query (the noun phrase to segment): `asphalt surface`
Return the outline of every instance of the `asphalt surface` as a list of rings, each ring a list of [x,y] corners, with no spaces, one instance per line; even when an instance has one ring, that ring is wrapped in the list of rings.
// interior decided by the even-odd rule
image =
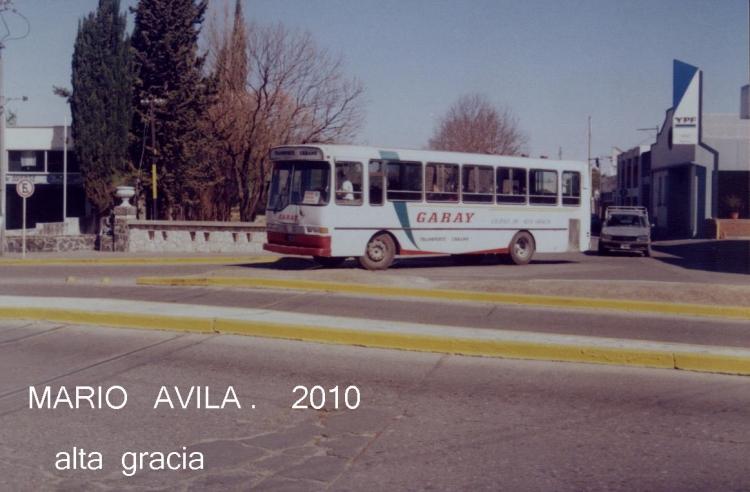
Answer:
[[[404,323],[397,320],[371,322],[356,316],[299,315],[268,310],[236,309],[230,317],[226,308],[212,309],[209,305],[192,308],[143,302],[124,303],[62,298],[41,300],[4,296],[0,300],[0,316],[7,319],[33,319],[173,330],[194,330],[206,333],[232,333],[424,351],[533,359],[570,361],[682,369],[750,375],[750,356],[744,343],[721,343],[721,337],[713,337],[714,344],[698,343],[689,340],[634,340],[567,334],[538,333],[519,330],[481,330],[453,325]],[[750,318],[750,306],[692,303],[687,293],[695,291],[695,284],[670,283],[670,290],[686,302],[658,302],[627,298],[622,283],[613,282],[606,288],[607,298],[564,296],[551,284],[552,296],[537,286],[533,294],[515,294],[445,289],[445,284],[421,288],[391,282],[383,285],[383,276],[361,276],[366,272],[336,271],[345,282],[319,282],[299,280],[300,272],[292,268],[289,274],[264,278],[272,269],[250,270],[230,276],[149,277],[137,279],[140,285],[219,286],[226,288],[280,289],[332,292],[345,294],[447,302],[478,302],[541,308],[645,313],[657,316],[676,316],[691,320],[697,317],[729,321],[731,336],[745,338]],[[189,255],[154,255],[87,252],[71,252],[51,255],[29,255],[22,261],[17,255],[0,258],[0,267],[40,265],[54,263],[67,264],[220,264],[274,261],[278,256],[255,255],[250,257]],[[653,285],[646,283],[637,292],[648,297]],[[714,293],[723,289],[738,288],[716,284],[711,289]],[[363,277],[374,281],[362,284]],[[696,247],[680,246],[692,250]]]

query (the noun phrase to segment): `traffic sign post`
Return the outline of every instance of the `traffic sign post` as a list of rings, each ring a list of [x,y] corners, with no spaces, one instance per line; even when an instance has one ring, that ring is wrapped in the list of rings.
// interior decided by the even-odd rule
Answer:
[[[23,197],[23,204],[22,219],[23,223],[22,242],[22,258],[25,259],[26,247],[26,199],[34,194],[34,181],[24,178],[17,181],[16,190],[19,196]]]

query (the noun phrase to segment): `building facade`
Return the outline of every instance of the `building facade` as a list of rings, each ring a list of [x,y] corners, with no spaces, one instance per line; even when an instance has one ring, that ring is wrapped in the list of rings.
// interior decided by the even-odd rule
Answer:
[[[736,114],[702,114],[702,72],[695,67],[674,60],[673,105],[666,113],[665,120],[653,146],[633,148],[618,158],[618,185],[621,205],[640,205],[648,208],[651,222],[656,226],[656,236],[672,238],[696,238],[707,236],[708,219],[727,218],[738,207],[730,204],[732,198],[742,203],[739,212],[741,218],[748,218],[750,203],[750,118],[750,109],[744,107]],[[741,105],[748,104],[747,89],[742,88]]]
[[[62,223],[66,217],[78,217],[82,228],[91,214],[85,196],[80,168],[72,147],[72,139],[67,135],[67,147],[65,140],[66,132],[63,126],[49,127],[7,127],[5,131],[6,159],[7,164],[5,189],[6,205],[6,230],[23,229],[23,200],[16,192],[16,184],[23,178],[30,179],[35,185],[34,194],[26,199],[27,214],[26,229],[35,228],[38,223]],[[64,202],[67,212],[63,213]]]
[[[651,146],[639,146],[617,155],[617,190],[615,190],[615,204],[619,206],[643,206],[650,210],[651,182]]]

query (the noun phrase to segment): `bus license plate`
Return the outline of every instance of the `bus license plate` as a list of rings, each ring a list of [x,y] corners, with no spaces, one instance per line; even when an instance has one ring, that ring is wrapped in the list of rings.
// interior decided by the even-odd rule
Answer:
[[[292,234],[287,234],[286,239],[289,242],[294,242],[296,240],[296,236]]]
[[[630,245],[628,244],[621,244],[620,247],[620,249],[630,249]]]

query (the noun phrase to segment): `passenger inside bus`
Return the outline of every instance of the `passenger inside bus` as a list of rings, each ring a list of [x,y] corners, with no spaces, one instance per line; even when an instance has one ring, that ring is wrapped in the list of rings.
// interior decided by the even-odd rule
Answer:
[[[339,170],[337,177],[338,186],[337,187],[337,198],[344,200],[354,200],[354,189],[352,184],[350,180],[344,174],[343,170]]]

